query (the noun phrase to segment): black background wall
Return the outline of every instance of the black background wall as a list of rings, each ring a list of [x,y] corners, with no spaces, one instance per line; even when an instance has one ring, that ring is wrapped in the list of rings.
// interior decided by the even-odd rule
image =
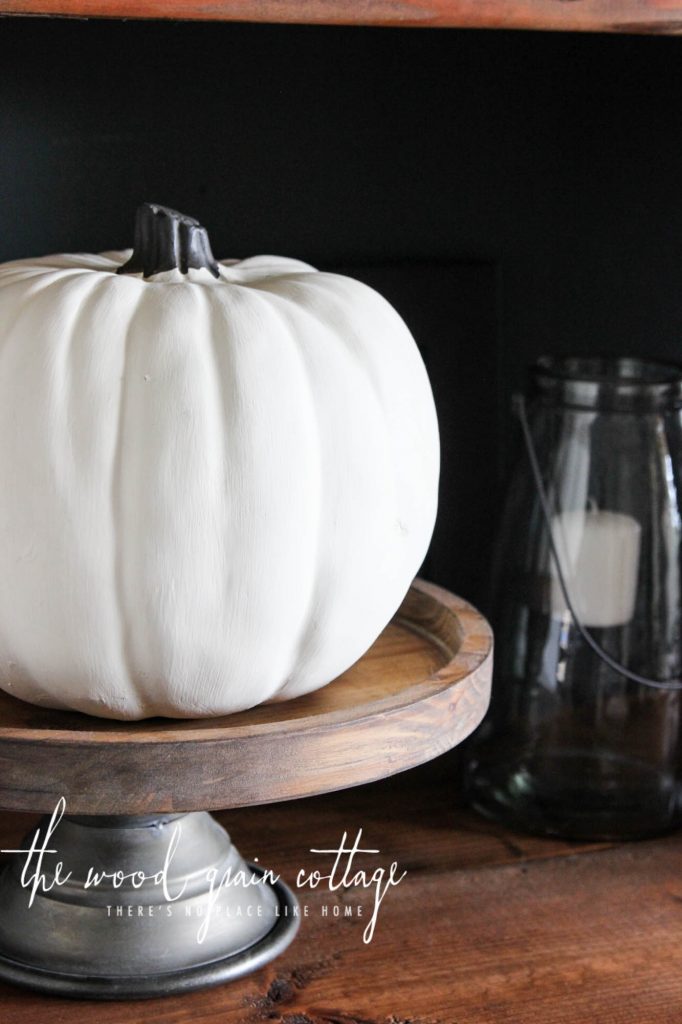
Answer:
[[[499,472],[508,434],[507,399],[528,361],[542,351],[608,351],[682,359],[682,39],[668,38],[217,24],[55,21],[18,19],[0,21],[0,260],[54,251],[124,247],[131,242],[133,209],[142,198],[163,202],[199,217],[210,228],[214,251],[221,257],[270,252],[296,256],[327,267],[403,267],[390,289],[399,309],[406,264],[426,281],[428,265],[453,270],[406,303],[405,315],[422,321],[428,349],[438,352],[438,406],[461,410],[446,423],[453,460],[444,498],[439,551],[431,574],[482,598],[480,562],[497,509]]]

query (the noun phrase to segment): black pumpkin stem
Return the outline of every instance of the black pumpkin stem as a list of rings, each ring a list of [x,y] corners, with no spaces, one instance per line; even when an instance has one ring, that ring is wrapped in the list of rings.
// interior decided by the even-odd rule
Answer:
[[[118,274],[142,274],[145,279],[166,271],[178,269],[186,275],[189,269],[207,269],[214,277],[219,278],[219,267],[213,256],[207,232],[195,219],[154,203],[144,203],[138,207],[135,220],[133,253],[128,262],[116,270]]]

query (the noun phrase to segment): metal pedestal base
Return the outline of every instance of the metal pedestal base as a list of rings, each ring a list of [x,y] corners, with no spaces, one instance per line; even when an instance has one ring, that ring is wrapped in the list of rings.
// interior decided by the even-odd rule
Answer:
[[[65,817],[45,844],[50,851],[40,855],[49,821],[41,821],[39,839],[29,860],[27,853],[17,853],[0,877],[0,979],[61,996],[103,999],[149,998],[188,991],[238,978],[265,965],[289,946],[299,926],[298,903],[288,887],[242,859],[225,831],[207,812],[149,817]],[[36,870],[41,878],[32,905],[28,906]],[[21,846],[29,851],[34,832]]]

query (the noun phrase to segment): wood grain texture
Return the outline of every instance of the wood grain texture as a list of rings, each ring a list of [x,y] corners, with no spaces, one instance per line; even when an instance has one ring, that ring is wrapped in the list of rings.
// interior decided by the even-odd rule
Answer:
[[[492,660],[492,634],[486,621],[469,604],[436,586],[416,580],[392,623],[362,659],[329,686],[297,700],[264,706],[220,719],[183,721],[163,719],[124,723],[35,707],[3,694],[0,700],[0,806],[17,810],[50,811],[62,794],[71,813],[101,814],[224,808],[288,799],[359,784],[413,767],[457,745],[476,727],[488,706]]]
[[[128,18],[160,18],[265,22],[426,27],[452,27],[589,31],[674,34],[682,32],[682,6],[674,0],[360,0],[188,0],[0,0],[0,14],[20,14]]]
[[[453,775],[436,778],[433,770],[447,758],[398,777],[355,790],[272,806],[238,810],[219,815],[245,854],[277,869],[293,885],[300,867],[321,867],[320,857],[308,851],[337,845],[343,831],[364,827],[363,839],[380,850],[383,867],[395,860],[408,871],[406,879],[385,898],[372,944],[361,942],[366,918],[329,918],[333,904],[371,911],[371,898],[361,891],[297,893],[310,910],[292,947],[269,967],[241,981],[212,990],[145,1003],[108,1004],[72,1003],[0,986],[0,1020],[20,1024],[60,1024],[76,1014],[82,1024],[292,1024],[626,1024],[678,1024],[682,1017],[682,953],[678,939],[682,925],[682,835],[626,845],[580,844],[525,836],[497,827],[456,806],[456,788]],[[5,815],[0,825],[0,847],[12,846],[31,823],[27,815]]]

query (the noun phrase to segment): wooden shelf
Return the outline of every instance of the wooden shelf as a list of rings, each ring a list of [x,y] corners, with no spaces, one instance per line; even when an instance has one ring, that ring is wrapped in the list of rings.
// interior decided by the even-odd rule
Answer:
[[[331,859],[309,853],[309,848],[333,849],[347,830],[353,838],[361,825],[365,845],[382,851],[374,860],[386,868],[394,859],[408,873],[402,884],[385,895],[372,943],[365,945],[361,937],[373,908],[370,890],[354,889],[333,895],[325,888],[299,890],[299,900],[309,908],[296,941],[285,954],[253,976],[214,989],[139,1003],[68,1002],[0,984],[0,1020],[19,1024],[61,1024],[75,1016],[80,1024],[360,1024],[511,1024],[671,1024],[682,1020],[682,956],[678,939],[682,917],[681,834],[633,844],[581,844],[529,837],[489,824],[470,812],[455,809],[456,785],[453,776],[435,777],[437,763],[388,781],[309,800],[230,812],[220,816],[247,857],[258,856],[293,886],[299,870],[329,869]],[[14,848],[35,819],[27,815],[4,814],[0,823],[0,848]],[[332,918],[334,903],[363,909],[363,916]]]
[[[283,23],[425,27],[458,27],[504,29],[528,29],[667,34],[682,34],[682,4],[670,0],[523,0],[0,0],[0,15],[40,15],[114,18],[211,20]]]

